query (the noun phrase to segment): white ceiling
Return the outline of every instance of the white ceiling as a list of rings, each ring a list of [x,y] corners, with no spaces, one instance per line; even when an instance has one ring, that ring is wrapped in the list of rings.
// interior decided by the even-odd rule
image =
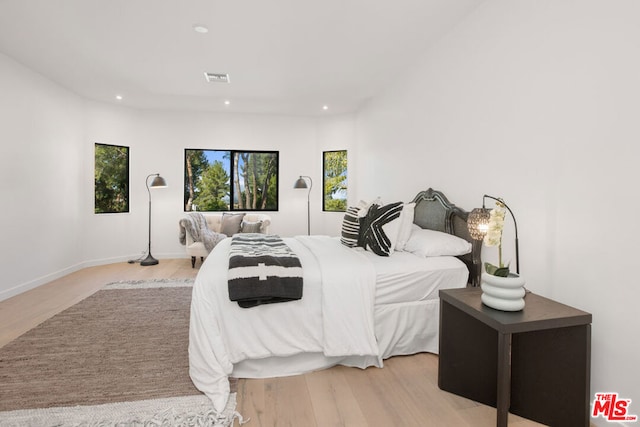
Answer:
[[[352,112],[410,67],[420,53],[479,5],[483,0],[325,0],[319,1],[297,0],[54,0],[0,0],[0,51],[59,84],[86,98],[140,108],[312,115]],[[229,73],[230,84],[206,83],[204,72]],[[202,35],[193,30],[194,25],[205,25],[210,31]],[[116,102],[116,93],[124,97]]]

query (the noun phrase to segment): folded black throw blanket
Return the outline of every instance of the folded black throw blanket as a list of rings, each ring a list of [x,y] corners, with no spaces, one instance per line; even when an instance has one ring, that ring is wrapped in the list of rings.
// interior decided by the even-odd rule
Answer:
[[[263,304],[298,300],[302,298],[302,287],[303,283],[301,262],[298,257],[279,236],[254,233],[233,235],[229,255],[228,285],[230,301],[237,301],[240,307],[248,308]]]

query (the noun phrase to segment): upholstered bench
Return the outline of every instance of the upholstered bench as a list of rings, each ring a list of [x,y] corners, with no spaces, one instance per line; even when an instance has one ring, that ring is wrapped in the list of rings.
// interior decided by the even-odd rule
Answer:
[[[245,232],[255,232],[268,234],[271,220],[270,215],[255,213],[209,213],[202,213],[205,219],[208,229],[217,233],[221,233],[229,237],[236,233]],[[183,230],[181,225],[181,233],[184,232],[184,242],[187,255],[191,257],[192,267],[195,267],[196,257],[200,257],[202,261],[208,256],[209,252],[202,241],[196,241],[187,228]]]

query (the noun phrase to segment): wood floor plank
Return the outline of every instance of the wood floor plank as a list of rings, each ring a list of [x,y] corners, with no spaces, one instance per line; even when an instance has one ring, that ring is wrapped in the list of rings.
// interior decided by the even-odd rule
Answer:
[[[342,371],[337,369],[326,370],[313,372],[305,375],[314,412],[316,421],[319,426],[338,426],[361,427],[367,426],[367,420],[359,406],[353,390],[344,376]]]
[[[371,367],[364,370],[342,367],[345,376],[352,385],[360,407],[367,419],[368,425],[389,425],[420,426],[424,425],[419,413],[415,411],[415,406],[408,402],[413,398],[407,395],[406,391],[398,384],[392,372],[388,370]]]
[[[386,361],[384,369],[389,370],[395,377],[397,382],[412,398],[411,402],[417,406],[416,410],[425,426],[465,425],[464,419],[457,414],[444,394],[437,387],[432,379],[437,377],[437,369],[433,368],[432,360],[438,356],[425,354],[420,354],[413,357],[402,356],[392,358]]]
[[[237,400],[238,402],[237,411],[246,419],[250,419],[252,424],[258,427],[269,427],[277,425],[273,414],[266,411],[265,402],[265,379],[239,379],[238,384]],[[240,425],[237,421],[235,425]]]
[[[275,425],[279,427],[285,426],[290,427],[306,426],[311,427],[317,426],[312,407],[305,378],[303,375],[289,377],[275,378],[266,381],[265,396],[267,400],[265,405],[267,412],[274,414]]]
[[[446,405],[456,411],[476,407],[479,403],[451,393],[441,391],[438,386],[438,355],[427,353],[420,353],[410,357],[392,358],[387,365],[393,367],[402,362],[402,371],[410,373],[414,380],[418,378],[424,381],[425,391],[429,393],[436,391],[437,397]],[[411,377],[407,380],[412,381]]]

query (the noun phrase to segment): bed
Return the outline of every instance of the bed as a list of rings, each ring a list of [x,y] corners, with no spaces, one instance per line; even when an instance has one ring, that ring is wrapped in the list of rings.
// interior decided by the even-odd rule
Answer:
[[[210,398],[216,411],[220,413],[229,408],[230,396],[229,378],[260,378],[294,375],[330,367],[338,364],[362,368],[371,366],[382,367],[384,359],[394,356],[438,351],[439,300],[438,293],[440,289],[478,285],[480,272],[480,244],[470,238],[466,224],[468,213],[450,203],[443,193],[429,189],[421,192],[410,203],[402,203],[403,221],[411,220],[409,225],[403,225],[402,229],[409,233],[404,241],[395,241],[396,249],[386,256],[379,256],[368,247],[349,247],[339,237],[319,236],[299,236],[282,239],[300,261],[304,286],[302,298],[291,301],[244,308],[229,298],[229,255],[233,242],[231,237],[219,243],[203,264],[194,284],[191,310],[189,351],[190,375],[195,386]],[[433,242],[442,238],[451,254],[432,253]]]

